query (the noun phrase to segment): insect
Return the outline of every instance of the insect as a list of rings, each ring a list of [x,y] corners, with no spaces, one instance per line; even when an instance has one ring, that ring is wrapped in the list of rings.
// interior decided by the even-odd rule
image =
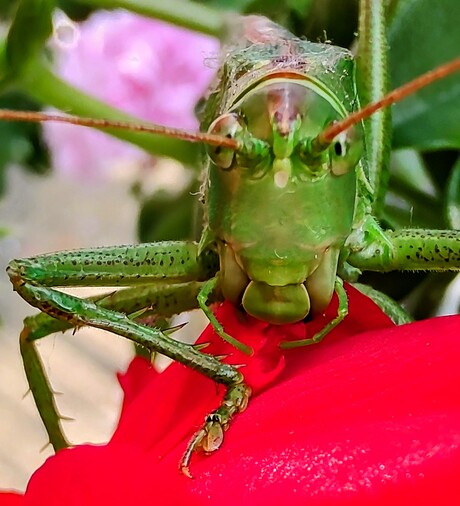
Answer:
[[[34,341],[54,332],[85,325],[108,330],[193,368],[228,388],[221,406],[208,416],[203,427],[194,435],[179,466],[186,476],[194,450],[215,451],[221,446],[224,432],[234,415],[246,408],[251,392],[240,371],[195,348],[175,341],[166,331],[136,321],[153,307],[158,315],[166,317],[200,306],[219,335],[248,354],[252,351],[226,333],[209,308],[210,301],[223,298],[239,305],[250,315],[278,326],[322,314],[335,292],[340,300],[337,316],[317,334],[301,341],[285,343],[286,348],[320,342],[347,315],[347,299],[342,280],[356,280],[362,270],[460,270],[460,232],[418,229],[384,230],[372,214],[380,205],[383,160],[387,158],[387,147],[381,141],[387,134],[387,106],[415,90],[460,68],[458,59],[384,96],[384,82],[371,89],[380,76],[373,72],[373,63],[384,54],[384,44],[365,34],[383,28],[383,2],[363,2],[359,68],[364,88],[357,89],[354,77],[354,59],[349,51],[331,45],[306,42],[259,15],[237,19],[230,31],[233,35],[225,49],[222,65],[202,113],[202,134],[142,125],[129,125],[131,130],[151,132],[207,144],[209,157],[203,191],[206,211],[205,227],[200,242],[168,242],[56,253],[11,262],[7,270],[16,292],[44,313],[26,319],[20,341],[27,377],[50,440],[56,450],[68,446],[45,373],[34,346]],[[33,121],[51,119],[98,127],[125,128],[127,124],[3,111],[0,118]],[[128,287],[104,297],[83,300],[54,289],[63,286],[113,286]]]

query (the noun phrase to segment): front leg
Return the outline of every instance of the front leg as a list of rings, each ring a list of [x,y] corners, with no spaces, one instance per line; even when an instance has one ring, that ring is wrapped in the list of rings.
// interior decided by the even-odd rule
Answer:
[[[338,298],[338,303],[337,314],[335,318],[324,326],[320,331],[310,338],[299,340],[282,342],[279,346],[283,349],[291,349],[293,348],[307,346],[321,342],[331,331],[341,323],[348,313],[348,297],[343,285],[342,279],[337,276],[335,281],[334,290]]]
[[[219,426],[224,430],[233,415],[244,408],[246,404],[235,392],[243,392],[243,398],[248,399],[251,390],[243,382],[243,376],[234,367],[222,363],[215,357],[201,353],[194,346],[175,341],[167,332],[137,322],[129,315],[102,306],[111,296],[96,300],[86,300],[52,289],[49,285],[74,285],[81,286],[87,283],[105,285],[140,283],[138,272],[143,272],[144,278],[151,282],[156,278],[181,281],[208,276],[210,272],[215,273],[215,257],[198,258],[196,245],[185,243],[182,249],[179,243],[162,243],[156,245],[123,248],[124,256],[120,254],[120,249],[101,248],[93,252],[89,250],[44,256],[31,259],[14,261],[9,265],[8,273],[16,290],[25,300],[45,313],[74,327],[89,326],[106,330],[125,337],[153,352],[161,353],[189,367],[226,386],[228,390],[221,406],[210,417],[215,421],[211,426],[206,422],[200,432],[204,436],[198,441],[195,436],[192,450],[199,447],[217,449],[221,443],[212,445],[207,444]],[[26,327],[21,336],[21,348],[31,389],[53,446],[58,450],[68,445],[61,431],[59,415],[42,365]],[[183,473],[188,472],[189,455],[186,465],[182,465]],[[134,263],[134,268],[124,270],[127,261],[129,267]],[[45,329],[39,326],[38,333]],[[215,418],[219,412],[221,419]],[[159,285],[160,293],[162,285],[163,280]]]
[[[149,325],[154,325],[157,320],[166,318],[198,308],[198,296],[205,282],[195,281],[190,281],[183,283],[159,283],[125,288],[89,297],[85,300],[90,301],[101,307],[123,313],[135,320],[144,322],[148,319]],[[43,312],[25,318],[23,327],[27,330],[29,341],[40,339],[54,333],[63,332],[72,328],[71,323],[54,318]],[[212,295],[208,303],[213,303],[221,299]]]
[[[181,464],[181,470],[189,476],[188,465],[192,451],[201,447],[209,452],[217,450],[222,443],[222,438],[210,445],[209,441],[219,429],[225,430],[233,416],[245,408],[251,391],[249,387],[243,383],[243,377],[236,368],[222,363],[215,357],[201,353],[193,346],[176,341],[160,329],[150,327],[137,323],[124,314],[102,308],[91,302],[45,287],[35,286],[26,282],[20,288],[22,296],[28,300],[34,300],[36,306],[76,326],[83,325],[103,329],[125,337],[153,352],[161,353],[205,375],[218,383],[224,384],[227,388],[227,393],[218,409],[208,416],[203,427],[199,432],[199,437],[195,436],[187,451],[188,455]],[[67,445],[60,430],[59,417],[53,417],[47,409],[42,417],[53,445],[57,450]],[[41,401],[54,408],[47,383],[40,382],[39,388],[45,388],[49,398],[44,398],[44,392],[39,392]],[[36,377],[32,377],[31,387],[34,397],[37,393]],[[27,336],[21,335],[22,350],[27,342]]]

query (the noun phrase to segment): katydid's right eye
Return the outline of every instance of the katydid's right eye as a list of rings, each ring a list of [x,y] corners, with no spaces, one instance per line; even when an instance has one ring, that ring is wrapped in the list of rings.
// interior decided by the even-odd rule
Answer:
[[[332,153],[331,158],[332,162],[331,169],[333,174],[337,176],[343,175],[351,171],[355,167],[362,155],[362,142],[360,132],[355,128],[351,127],[345,132],[343,132],[337,136],[332,146]]]
[[[243,129],[242,120],[237,114],[231,113],[220,116],[212,123],[209,129],[209,133],[219,135],[234,140]],[[233,149],[221,146],[208,146],[208,153],[212,161],[219,167],[223,169],[230,169],[233,163],[235,152]]]
[[[334,149],[336,156],[340,157],[345,155],[346,153],[346,144],[339,141],[338,141],[334,143]]]

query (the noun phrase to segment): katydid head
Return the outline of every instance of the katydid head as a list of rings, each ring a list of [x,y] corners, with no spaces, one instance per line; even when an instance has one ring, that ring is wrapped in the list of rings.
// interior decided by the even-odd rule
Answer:
[[[234,169],[240,170],[246,177],[258,178],[268,173],[276,185],[286,184],[288,180],[308,180],[324,177],[328,174],[339,176],[353,170],[362,155],[361,131],[359,126],[348,131],[338,138],[335,143],[320,151],[315,148],[314,140],[327,125],[344,117],[345,112],[336,99],[328,95],[315,84],[306,80],[271,78],[250,90],[225,113],[211,123],[208,134],[223,136],[237,141],[238,145],[236,149],[219,146],[209,146],[208,152],[213,163],[216,167],[226,171]]]
[[[329,302],[336,272],[338,253],[352,227],[356,195],[356,178],[354,169],[361,157],[362,145],[359,128],[346,133],[320,153],[315,152],[313,141],[329,123],[344,118],[346,111],[334,95],[317,83],[297,77],[291,79],[272,77],[259,83],[236,100],[230,108],[210,124],[209,133],[233,139],[239,144],[237,148],[212,147],[208,149],[210,160],[206,193],[208,226],[217,238],[221,262],[222,291],[226,298],[242,304],[248,313],[271,323],[282,324],[301,320],[312,310],[317,313]],[[306,281],[316,272],[321,279],[308,287]],[[315,291],[326,294],[318,296]]]

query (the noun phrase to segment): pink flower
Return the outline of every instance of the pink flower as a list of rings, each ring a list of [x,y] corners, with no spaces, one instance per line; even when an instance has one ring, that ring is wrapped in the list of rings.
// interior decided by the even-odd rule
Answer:
[[[157,20],[148,19],[123,11],[100,11],[95,13],[86,21],[77,26],[70,43],[55,43],[55,65],[57,73],[76,87],[110,104],[142,119],[165,125],[189,129],[198,129],[198,123],[194,114],[194,107],[206,90],[215,71],[206,61],[218,54],[218,43],[216,39],[189,31]],[[113,164],[142,164],[149,157],[139,149],[111,138],[99,132],[79,127],[50,123],[45,125],[45,138],[52,152],[53,164],[58,171],[71,176],[90,178],[110,170]]]
[[[24,505],[172,505],[233,504],[269,505],[401,505],[409,504],[447,506],[460,503],[458,480],[460,468],[460,367],[459,317],[437,318],[396,328],[373,303],[351,287],[347,287],[350,300],[350,314],[320,345],[281,352],[278,346],[280,341],[310,335],[335,314],[333,303],[324,318],[308,324],[274,327],[242,315],[229,304],[222,305],[217,315],[229,333],[253,347],[255,354],[249,359],[215,337],[208,327],[200,341],[211,341],[209,353],[230,353],[227,362],[247,364],[242,370],[255,392],[247,410],[235,418],[222,448],[211,456],[195,455],[192,462],[193,481],[180,474],[177,465],[192,432],[201,424],[204,414],[216,406],[222,394],[212,381],[176,363],[159,375],[144,359],[136,358],[120,381],[126,395],[120,422],[110,442],[104,446],[82,446],[60,452],[45,463],[31,478],[24,500]]]

